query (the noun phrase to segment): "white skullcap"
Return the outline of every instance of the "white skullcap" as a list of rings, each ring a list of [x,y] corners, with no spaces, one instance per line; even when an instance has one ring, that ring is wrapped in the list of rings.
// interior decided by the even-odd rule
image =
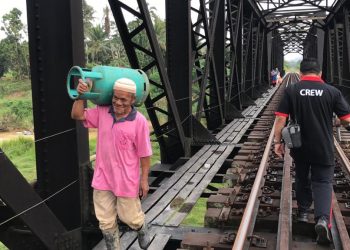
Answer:
[[[117,80],[116,80],[113,87],[114,90],[119,90],[124,91],[130,93],[136,94],[136,85],[134,81],[130,79],[126,78],[121,78]]]

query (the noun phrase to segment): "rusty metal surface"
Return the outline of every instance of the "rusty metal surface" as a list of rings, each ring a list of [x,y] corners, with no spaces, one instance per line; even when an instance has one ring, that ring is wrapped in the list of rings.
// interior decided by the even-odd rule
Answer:
[[[348,232],[341,212],[338,204],[336,196],[333,191],[332,201],[334,218],[336,225],[338,229],[339,236],[341,240],[342,248],[347,250],[350,246],[350,240]],[[350,171],[350,164],[349,160],[341,148],[340,144],[335,140],[335,146],[336,150],[340,157],[343,163],[345,168],[346,168],[349,174]]]
[[[237,236],[232,249],[234,250],[243,249],[243,247],[246,242],[248,234],[248,230],[250,229],[251,225],[251,219],[255,217],[254,212],[254,208],[256,205],[257,200],[259,191],[262,185],[263,177],[266,171],[268,156],[269,158],[270,149],[272,144],[274,133],[275,123],[271,131],[263,156],[260,163],[258,172],[257,172],[253,186],[251,192],[245,211],[242,218],[242,223],[241,223],[237,233]]]
[[[291,247],[292,225],[292,217],[291,219],[292,213],[292,185],[291,174],[290,169],[292,165],[292,159],[290,155],[290,150],[286,148],[286,153],[284,159],[284,169],[282,189],[281,205],[279,206],[281,207],[279,219],[279,226],[277,238],[277,250],[289,250]]]

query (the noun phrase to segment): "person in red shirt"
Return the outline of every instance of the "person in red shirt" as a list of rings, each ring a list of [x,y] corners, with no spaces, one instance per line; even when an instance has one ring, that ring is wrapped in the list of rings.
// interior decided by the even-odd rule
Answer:
[[[282,129],[285,127],[288,116],[292,118],[296,117],[300,127],[302,144],[301,148],[294,148],[290,151],[295,163],[296,179],[296,196],[298,207],[297,221],[308,222],[308,211],[313,201],[314,205],[315,230],[318,236],[316,241],[321,244],[326,244],[330,242],[331,213],[332,191],[332,182],[335,163],[333,145],[333,112],[347,125],[350,121],[350,107],[339,90],[329,84],[325,84],[321,78],[321,69],[316,59],[311,58],[307,58],[302,61],[300,66],[301,76],[301,81],[287,87],[283,97],[276,112],[275,139],[274,137],[275,149],[275,153],[281,158],[284,153],[284,145],[282,139]]]

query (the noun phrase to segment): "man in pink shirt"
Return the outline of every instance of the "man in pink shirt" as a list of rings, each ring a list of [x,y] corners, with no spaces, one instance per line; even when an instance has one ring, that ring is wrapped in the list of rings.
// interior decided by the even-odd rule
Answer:
[[[142,249],[146,249],[150,242],[150,238],[147,232],[147,226],[145,223],[145,216],[141,209],[141,205],[139,197],[145,198],[149,190],[148,179],[152,150],[150,141],[148,124],[146,118],[132,106],[135,101],[136,85],[132,80],[125,78],[117,80],[114,85],[112,102],[112,106],[100,106],[90,109],[84,109],[84,100],[75,100],[72,109],[72,119],[83,121],[84,126],[88,128],[98,128],[98,136],[96,148],[96,160],[92,185],[94,189],[93,196],[95,212],[96,216],[99,221],[99,225],[104,237],[106,244],[108,250],[120,250],[118,225],[116,221],[117,217],[131,228],[137,231],[139,243]],[[87,84],[80,79],[77,88],[78,93],[81,94],[89,90]],[[140,180],[140,164],[142,171]]]

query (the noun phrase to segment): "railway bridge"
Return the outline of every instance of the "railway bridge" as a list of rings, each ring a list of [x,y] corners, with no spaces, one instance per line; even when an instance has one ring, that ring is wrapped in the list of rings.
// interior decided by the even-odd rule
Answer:
[[[274,112],[286,85],[298,81],[298,74],[284,72],[284,56],[290,53],[298,53],[304,56],[317,58],[323,69],[323,79],[341,90],[346,98],[350,102],[350,0],[166,0],[166,52],[160,49],[146,0],[108,0],[131,67],[144,70],[150,78],[152,90],[144,105],[153,129],[151,139],[159,145],[161,162],[153,166],[149,177],[150,195],[141,203],[153,238],[149,249],[323,249],[315,243],[314,226],[311,212],[308,223],[300,224],[295,221],[294,172],[293,161],[287,152],[283,160],[276,158],[271,149]],[[93,211],[91,182],[94,160],[89,154],[88,130],[70,118],[72,102],[68,97],[65,84],[67,73],[73,65],[85,66],[82,0],[27,0],[27,8],[36,157],[37,181],[29,184],[0,148],[0,241],[10,249],[106,249]],[[335,132],[336,168],[334,179],[332,244],[324,249],[350,249],[350,181],[349,153],[350,135],[346,129]],[[191,212],[200,199],[207,205],[202,219],[204,227],[184,225],[183,221]],[[121,224],[121,241],[123,249],[139,249],[135,233]],[[277,68],[284,77],[283,84],[271,87],[270,71]],[[131,17],[137,25],[131,30],[126,23]],[[140,35],[146,35],[148,42],[140,44]]]

